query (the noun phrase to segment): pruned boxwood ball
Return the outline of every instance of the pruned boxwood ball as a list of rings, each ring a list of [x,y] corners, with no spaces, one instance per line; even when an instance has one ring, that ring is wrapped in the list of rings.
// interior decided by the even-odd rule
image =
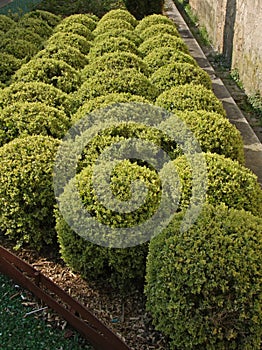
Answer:
[[[36,45],[31,42],[24,40],[18,39],[14,41],[14,39],[12,38],[6,38],[4,37],[2,41],[0,43],[0,48],[2,52],[5,52],[9,54],[14,56],[19,59],[25,59],[25,61],[29,61],[31,57],[35,55],[39,50],[39,49]]]
[[[95,45],[100,42],[103,41],[103,42],[110,39],[111,38],[116,38],[120,37],[125,38],[132,42],[135,46],[139,46],[142,42],[142,40],[138,35],[133,32],[135,31],[127,30],[117,29],[113,29],[111,30],[96,36],[94,39],[94,43]]]
[[[42,10],[33,10],[23,15],[23,19],[26,20],[26,18],[32,18],[39,19],[46,22],[50,27],[54,27],[61,21],[61,17],[54,14],[50,12]]]
[[[12,28],[14,28],[16,26],[16,22],[9,17],[5,15],[1,14],[0,15],[0,28],[1,28],[0,30],[4,32],[5,33]]]
[[[135,29],[135,32],[139,34],[138,35],[148,28],[153,25],[164,24],[172,26],[174,26],[174,22],[172,20],[165,16],[157,14],[154,14],[152,15],[144,17],[142,20],[141,19]]]
[[[43,42],[43,38],[39,35],[30,29],[21,27],[17,27],[10,30],[5,34],[5,38],[8,38],[14,41],[15,40],[22,40],[27,41],[33,44],[38,47],[41,47]]]
[[[89,30],[93,31],[96,28],[97,24],[97,19],[91,15],[87,14],[74,14],[65,18],[61,23],[63,23],[63,25],[70,25],[74,23],[82,24],[82,25],[86,26]]]
[[[134,16],[129,12],[127,10],[121,9],[115,9],[108,12],[100,19],[99,24],[100,24],[106,21],[114,19],[119,20],[123,20],[130,23],[134,28],[138,23],[138,22]]]
[[[92,45],[92,43],[84,38],[83,36],[77,34],[58,32],[60,33],[56,33],[50,37],[46,43],[46,48],[47,48],[54,45],[58,47],[59,48],[64,49],[68,46],[70,46],[78,49],[81,53],[86,54],[88,54],[90,49]]]
[[[132,31],[133,30],[133,26],[128,22],[123,20],[112,19],[110,20],[105,21],[101,22],[98,22],[98,23],[95,30],[93,32],[94,35],[96,36],[104,33],[111,30],[118,29],[124,30],[128,30]]]
[[[70,33],[79,35],[83,36],[86,40],[91,41],[93,40],[94,36],[92,33],[93,32],[84,25],[79,23],[66,23],[62,22],[55,28],[54,33],[64,32],[65,33]]]
[[[22,63],[23,62],[12,55],[4,52],[0,52],[0,82],[2,82],[4,84],[8,84],[10,81],[11,77],[15,72],[17,70],[21,67]]]
[[[140,33],[140,37],[141,37],[143,41],[148,40],[148,39],[160,34],[168,34],[179,37],[179,33],[175,26],[171,26],[170,24],[157,24],[149,27]]]
[[[31,18],[23,17],[18,21],[18,26],[29,29],[30,30],[37,34],[44,39],[48,38],[52,33],[52,28],[43,20],[35,18]]]

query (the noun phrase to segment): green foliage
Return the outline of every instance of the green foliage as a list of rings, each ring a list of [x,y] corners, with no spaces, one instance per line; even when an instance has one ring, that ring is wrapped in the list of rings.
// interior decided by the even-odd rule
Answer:
[[[151,75],[150,79],[151,83],[155,85],[162,92],[167,90],[174,86],[180,85],[191,84],[200,84],[211,90],[212,85],[211,80],[208,74],[204,70],[197,66],[186,63],[181,63],[173,62],[161,67]]]
[[[124,69],[120,71],[108,70],[98,73],[94,76],[88,79],[82,85],[79,89],[77,95],[78,100],[81,105],[88,99],[111,93],[129,93],[137,95],[144,97],[150,101],[155,99],[158,93],[158,91],[149,81],[143,74],[133,69]]]
[[[26,18],[30,18],[39,19],[46,22],[49,26],[53,28],[54,27],[61,21],[61,17],[60,15],[58,16],[50,12],[42,10],[35,10],[27,13],[23,16],[23,19],[26,20]]]
[[[6,144],[0,148],[0,180],[1,184],[0,191],[0,226],[3,232],[13,241],[19,246],[27,243],[35,249],[40,250],[44,243],[51,244],[56,241],[54,226],[53,208],[55,203],[55,199],[53,189],[53,165],[54,159],[59,143],[58,141],[50,137],[38,136],[31,136],[23,138],[18,138]]]
[[[79,50],[73,47],[67,46],[63,49],[60,47],[55,46],[57,45],[51,45],[46,48],[45,49],[40,51],[35,57],[36,58],[46,59],[50,58],[63,61],[72,67],[77,70],[80,70],[84,68],[88,63],[88,57],[80,52]]]
[[[33,44],[38,47],[40,47],[42,44],[43,40],[38,34],[34,33],[31,29],[28,29],[21,27],[16,26],[18,27],[11,29],[5,34],[5,38],[11,39],[12,41],[21,40],[27,41]]]
[[[123,20],[130,23],[134,28],[136,26],[138,22],[132,14],[126,10],[122,9],[116,9],[108,12],[100,19],[99,24],[100,24],[106,21],[114,19],[119,20]]]
[[[132,31],[128,30],[117,29],[113,29],[111,30],[96,36],[94,39],[94,43],[95,45],[99,42],[103,41],[105,42],[111,38],[113,37],[117,38],[118,37],[126,38],[137,46],[141,44],[142,43],[142,39],[136,34],[135,34],[133,30]]]
[[[175,113],[177,117],[184,121],[193,133],[200,145],[203,152],[208,152],[220,154],[244,164],[244,154],[243,141],[240,133],[236,127],[226,118],[220,114],[214,112],[200,111],[179,111]],[[170,125],[171,129],[172,125]]]
[[[32,43],[25,40],[17,39],[19,40],[14,40],[14,38],[3,38],[3,39],[0,44],[0,48],[2,52],[5,52],[9,54],[14,56],[19,59],[24,59],[27,61],[38,52],[38,47]]]
[[[106,53],[119,52],[129,52],[134,54],[137,55],[139,54],[138,50],[135,44],[129,40],[123,37],[107,37],[102,40],[96,43],[91,47],[89,57],[90,60],[95,60],[98,58],[97,57],[101,56]]]
[[[59,48],[64,49],[69,46],[78,49],[81,53],[86,54],[88,54],[91,46],[92,44],[82,36],[76,34],[59,32],[51,36],[47,42],[46,43],[46,48],[56,45]]]
[[[82,71],[82,77],[83,81],[88,78],[90,78],[97,73],[108,69],[115,70],[120,70],[128,68],[133,68],[147,76],[149,75],[149,70],[148,66],[144,63],[142,59],[138,57],[138,56],[128,52],[114,52],[112,53],[107,53],[99,57],[90,64],[85,67]]]
[[[87,14],[75,14],[68,17],[64,18],[62,22],[61,23],[64,27],[68,26],[69,27],[73,25],[74,24],[81,24],[83,25],[91,31],[92,31],[96,28],[97,22],[96,24],[96,20],[89,15]]]
[[[178,51],[181,51],[185,53],[189,53],[188,49],[186,45],[183,40],[179,37],[174,36],[169,34],[159,34],[154,37],[152,37],[146,40],[139,46],[139,50],[143,56],[144,57],[157,48],[168,47],[175,49]]]
[[[96,28],[93,32],[93,33],[95,36],[100,35],[108,31],[116,29],[127,30],[133,31],[133,26],[128,22],[124,20],[113,19],[109,19],[105,21],[99,22],[101,21],[99,21]]]
[[[0,15],[0,25],[1,31],[3,31],[5,33],[12,28],[15,27],[16,23],[16,22],[9,17],[5,15],[1,14]]]
[[[12,78],[15,83],[20,81],[27,82],[43,82],[48,84],[52,84],[53,86],[58,88],[67,93],[73,92],[80,86],[81,82],[81,78],[79,72],[63,61],[62,60],[48,59],[44,59],[38,58],[30,61],[22,66],[16,73]]]
[[[48,38],[52,33],[52,28],[48,25],[46,21],[39,19],[35,18],[31,18],[23,17],[18,21],[18,25],[26,29],[28,29],[32,31],[37,34],[44,39]]]
[[[261,346],[262,315],[261,310],[261,266],[262,220],[246,212],[231,209],[221,205],[217,207],[205,206],[197,220],[188,231],[181,233],[180,228],[184,213],[177,215],[167,229],[150,242],[147,265],[145,293],[147,298],[146,308],[151,313],[155,327],[170,338],[170,347],[174,349],[241,350],[259,350]]]
[[[163,46],[165,47],[154,49],[156,50],[150,51],[148,55],[144,57],[144,61],[150,68],[152,73],[153,73],[158,69],[163,66],[167,65],[171,63],[189,63],[189,64],[197,66],[195,59],[191,56],[175,49],[170,47],[167,47]]]
[[[231,208],[246,210],[257,216],[261,215],[262,209],[262,191],[257,180],[257,176],[238,162],[230,159],[218,154],[206,153],[205,155],[207,170],[207,180],[206,201],[211,204],[223,203]],[[184,208],[188,207],[192,194],[192,170],[190,165],[185,156],[181,156],[174,160],[173,163],[177,170],[182,187],[180,207]],[[199,160],[196,157],[196,162]]]
[[[16,102],[18,103],[11,104],[0,111],[0,146],[18,137],[25,137],[31,135],[36,135],[51,136],[55,138],[62,138],[66,133],[70,126],[69,118],[63,111],[39,102]]]
[[[79,23],[75,23],[69,22],[70,23],[64,22],[62,22],[55,28],[54,33],[60,32],[69,33],[75,34],[83,36],[86,40],[90,41],[93,40],[94,36],[91,31],[92,30],[88,29],[85,25]]]
[[[152,15],[144,17],[142,20],[141,19],[135,29],[135,31],[139,36],[145,29],[146,31],[149,27],[161,24],[162,25],[169,25],[172,27],[174,26],[174,22],[166,16],[158,14],[154,14]]]
[[[123,103],[129,103],[133,102],[142,103],[149,103],[146,99],[140,96],[134,95],[130,93],[112,93],[105,95],[94,98],[84,103],[72,117],[72,121],[75,122],[87,116],[90,112],[107,107],[114,104]]]
[[[42,102],[49,106],[64,110],[66,114],[70,114],[72,106],[72,101],[67,94],[56,88],[51,85],[40,82],[19,82],[13,84],[6,88],[1,91],[0,98],[0,107],[4,108],[10,105],[17,102]]]
[[[164,0],[125,0],[125,3],[128,10],[129,11],[138,19],[140,19],[147,15],[155,14],[155,13],[159,14],[162,13],[163,6],[164,2]]]
[[[204,110],[212,112],[216,112],[220,114],[225,115],[225,111],[221,102],[214,94],[212,91],[206,88],[202,85],[184,84],[186,85],[178,86],[174,87],[164,92],[157,98],[156,103],[159,106],[171,112],[175,112],[179,110],[187,110],[189,111]]]
[[[22,64],[21,60],[20,60],[16,58],[12,55],[8,54],[4,52],[2,54],[0,51],[0,82],[2,82],[4,84],[8,84],[10,80],[11,77],[17,69],[19,69]]]
[[[171,26],[168,22],[168,24],[158,24],[152,25],[140,33],[140,37],[141,37],[143,41],[147,40],[160,34],[167,34],[175,36],[179,36],[179,33],[175,25]]]

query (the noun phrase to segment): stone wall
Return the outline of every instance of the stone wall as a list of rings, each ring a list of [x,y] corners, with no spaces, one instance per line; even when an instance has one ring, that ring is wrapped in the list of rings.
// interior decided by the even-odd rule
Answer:
[[[231,65],[231,69],[237,69],[239,73],[239,77],[243,84],[247,94],[251,95],[259,91],[262,96],[262,4],[262,0],[254,0],[250,1],[244,0],[189,0],[189,4],[198,17],[201,24],[205,26],[215,49],[220,53],[224,54]]]

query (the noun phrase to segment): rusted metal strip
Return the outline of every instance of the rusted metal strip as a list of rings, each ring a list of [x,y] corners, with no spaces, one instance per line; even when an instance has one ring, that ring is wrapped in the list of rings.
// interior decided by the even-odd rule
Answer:
[[[0,247],[0,271],[13,279],[17,283],[30,291],[38,298],[64,318],[68,323],[80,333],[98,350],[130,350],[130,348],[114,333],[93,315],[87,308],[82,305],[47,277],[33,267],[16,256],[1,246]],[[55,293],[56,299],[47,293]]]

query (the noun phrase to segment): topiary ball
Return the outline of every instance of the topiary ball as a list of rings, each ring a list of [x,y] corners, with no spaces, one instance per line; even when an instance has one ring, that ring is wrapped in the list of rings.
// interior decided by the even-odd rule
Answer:
[[[197,64],[193,57],[189,55],[170,47],[161,47],[163,48],[158,48],[152,51],[147,55],[143,59],[146,64],[150,67],[152,73],[153,73],[161,67],[167,65],[171,63],[189,63],[189,64],[197,66]]]
[[[55,138],[63,138],[70,126],[70,122],[68,117],[63,111],[53,107],[47,106],[46,104],[38,102],[16,102],[18,103],[11,104],[0,111],[0,146],[11,141],[17,137],[24,137],[32,135],[36,135],[51,136]]]
[[[85,26],[90,30],[92,31],[96,28],[97,24],[97,20],[94,20],[94,17],[89,15],[90,14],[74,14],[62,19],[64,20],[60,23],[63,23],[63,25],[70,25],[76,23],[81,24]]]
[[[0,82],[7,84],[9,83],[11,77],[15,72],[17,70],[21,67],[22,63],[22,61],[16,58],[12,55],[8,54],[4,52],[0,52]]]
[[[54,14],[50,12],[43,10],[33,10],[23,15],[23,19],[26,20],[26,18],[32,18],[41,20],[45,22],[51,27],[55,27],[61,21],[61,17]]]
[[[53,188],[53,164],[59,141],[51,137],[37,136],[31,136],[23,138],[18,138],[0,147],[0,177],[1,181],[0,194],[0,226],[2,230],[18,247],[27,244],[34,249],[39,250],[46,244],[53,244],[56,240],[55,227],[55,222],[53,214],[53,209],[55,202],[55,198]]]
[[[82,80],[84,81],[89,78],[98,73],[108,69],[114,70],[118,70],[129,69],[133,68],[147,76],[149,75],[149,69],[147,65],[143,61],[143,60],[136,55],[128,52],[114,52],[110,53],[106,53],[98,58],[88,65],[82,70]]]
[[[173,87],[159,95],[155,104],[171,112],[175,112],[180,110],[184,111],[185,110],[189,111],[204,110],[211,112],[216,112],[222,115],[226,114],[221,101],[215,96],[213,92],[202,85],[185,84],[180,86]]]
[[[160,34],[167,34],[179,37],[180,36],[178,31],[174,24],[172,27],[170,24],[155,24],[157,25],[152,25],[147,28],[140,33],[140,37],[141,37],[143,41],[147,40],[156,36]]]
[[[9,17],[5,15],[1,14],[0,15],[0,25],[1,31],[3,31],[5,33],[9,31],[10,29],[15,27],[16,26],[16,22]]]
[[[178,51],[181,51],[187,54],[189,54],[188,48],[187,47],[183,40],[179,37],[168,34],[159,34],[154,37],[152,37],[144,41],[139,47],[139,51],[143,57],[147,56],[148,54],[157,48],[168,47],[175,49]]]
[[[64,49],[69,46],[77,49],[83,54],[88,54],[90,49],[92,45],[90,41],[86,40],[83,36],[77,34],[58,32],[60,33],[56,33],[49,38],[49,40],[47,40],[45,48],[47,48],[51,46],[56,46],[59,48]]]
[[[170,338],[170,349],[226,349],[231,350],[235,349],[244,350],[249,349],[259,350],[261,346],[262,315],[261,310],[261,266],[262,220],[242,210],[233,210],[221,205],[216,207],[205,206],[197,220],[187,232],[181,232],[180,227],[183,217],[183,213],[175,216],[174,220],[164,232],[150,242],[147,263],[145,294],[147,298],[146,307],[152,316],[154,327]]]
[[[112,19],[111,20],[107,20],[102,22],[99,21],[97,25],[95,31],[94,29],[93,33],[95,36],[100,35],[108,31],[116,29],[126,30],[131,31],[133,30],[133,26],[128,22],[124,20]]]
[[[160,68],[152,74],[149,80],[162,92],[171,88],[178,85],[192,84],[196,85],[200,85],[200,84],[209,89],[213,88],[212,87],[212,83],[210,78],[208,74],[204,70],[197,66],[186,63],[180,63],[174,62],[166,65]]]
[[[39,51],[39,48],[34,44],[25,40],[23,40],[19,39],[15,40],[12,38],[3,38],[3,39],[0,44],[1,51],[9,54],[12,55],[18,59],[23,59],[27,61]]]
[[[78,71],[73,68],[69,65],[61,60],[50,59],[44,58],[45,59],[36,58],[25,64],[15,73],[12,79],[14,83],[15,82],[23,81],[24,82],[37,82],[37,81],[53,85],[55,87],[67,93],[76,91],[81,84],[81,77]]]
[[[106,32],[98,35],[94,38],[94,45],[98,45],[96,44],[102,41],[105,42],[111,39],[112,38],[116,38],[120,37],[125,38],[137,46],[138,46],[142,43],[142,39],[136,34],[135,35],[134,31],[128,30],[117,29],[113,29],[111,30]]]
[[[157,14],[154,14],[152,15],[144,17],[142,20],[141,19],[135,29],[135,32],[139,35],[145,30],[151,26],[160,24],[174,26],[174,22],[166,16]]]
[[[29,29],[30,30],[37,34],[44,39],[47,39],[52,33],[52,28],[48,25],[46,21],[40,19],[34,18],[29,18],[25,17],[25,18],[22,17],[18,22],[18,26],[20,26],[23,28]]]
[[[134,69],[125,69],[118,71],[110,70],[100,72],[85,81],[79,89],[77,93],[77,98],[80,104],[83,104],[86,100],[111,93],[129,93],[142,96],[150,101],[154,100],[158,94],[157,88],[152,85],[149,81],[143,74],[139,72]]]
[[[41,46],[43,42],[43,38],[29,29],[26,29],[22,27],[17,27],[10,30],[5,34],[5,38],[9,38],[13,41],[15,37],[16,39],[14,40],[22,40],[27,41],[33,44],[38,47],[42,47]]]
[[[106,22],[106,21],[114,19],[115,20],[123,20],[130,23],[134,28],[138,23],[138,22],[134,16],[129,12],[127,10],[121,9],[115,9],[108,12],[100,19],[99,24]]]
[[[84,25],[79,23],[73,23],[69,22],[69,23],[62,22],[55,28],[54,33],[58,33],[60,32],[76,34],[84,37],[86,40],[91,41],[93,40],[94,36],[92,33],[93,32]]]

